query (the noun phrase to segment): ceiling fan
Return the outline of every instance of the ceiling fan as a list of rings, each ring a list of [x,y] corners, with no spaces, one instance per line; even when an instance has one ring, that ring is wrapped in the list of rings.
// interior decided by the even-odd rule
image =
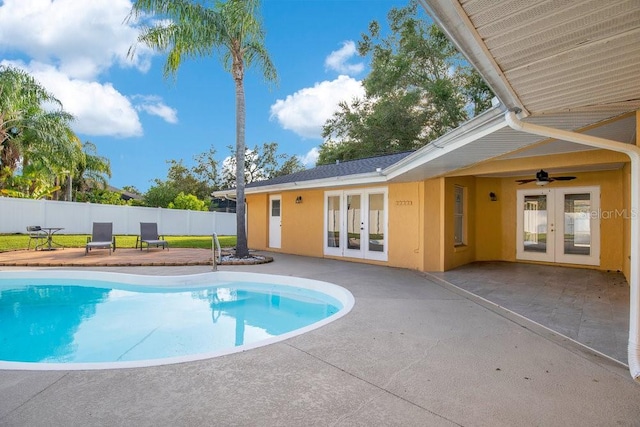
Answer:
[[[531,182],[536,182],[536,185],[542,186],[554,181],[567,181],[572,180],[577,178],[574,176],[565,176],[549,177],[549,174],[545,171],[541,169],[541,170],[536,173],[536,179],[528,179],[516,180],[520,185]]]

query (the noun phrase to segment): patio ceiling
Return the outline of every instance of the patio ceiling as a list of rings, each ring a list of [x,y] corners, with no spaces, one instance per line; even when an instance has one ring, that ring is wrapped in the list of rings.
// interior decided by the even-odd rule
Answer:
[[[640,80],[637,75],[640,64],[640,4],[637,0],[500,0],[420,0],[427,11],[475,66],[508,109],[519,108],[527,114],[534,115],[584,111],[610,111],[615,115],[640,109]]]
[[[409,182],[422,180],[450,174],[456,171],[460,171],[491,159],[500,158],[530,157],[548,155],[566,152],[584,151],[593,149],[586,146],[564,141],[560,141],[518,131],[511,128],[505,123],[501,108],[494,108],[475,118],[424,147],[384,171],[391,182]],[[598,127],[588,128],[594,123],[602,123],[611,117],[617,115],[617,111],[605,110],[606,111],[570,112],[526,118],[527,122],[569,131],[580,131],[593,136],[606,136],[629,144],[635,141],[635,116],[626,116],[618,120],[609,122]]]

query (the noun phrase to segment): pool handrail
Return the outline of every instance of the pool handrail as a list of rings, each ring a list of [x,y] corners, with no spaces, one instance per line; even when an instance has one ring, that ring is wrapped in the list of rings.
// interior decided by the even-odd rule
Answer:
[[[213,271],[217,271],[217,264],[221,262],[221,249],[217,234],[215,231],[212,235],[212,269]],[[218,254],[219,258],[220,259],[216,260],[216,255],[215,250],[217,246],[218,250]]]

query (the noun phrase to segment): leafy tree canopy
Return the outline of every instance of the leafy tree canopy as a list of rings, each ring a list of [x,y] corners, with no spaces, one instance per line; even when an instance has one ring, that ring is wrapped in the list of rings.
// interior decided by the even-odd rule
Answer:
[[[123,205],[131,204],[121,198],[121,193],[98,188],[94,188],[86,192],[81,193],[77,193],[76,197],[78,202],[88,202],[98,204]]]
[[[86,159],[82,144],[69,125],[74,118],[63,110],[61,102],[29,74],[22,70],[6,66],[0,66],[0,189],[2,194],[14,197],[29,197],[34,198],[53,197],[60,188],[60,184],[66,176],[73,175],[75,171]]]
[[[247,149],[245,155],[245,165],[244,170],[246,183],[265,180],[299,171],[304,170],[304,167],[297,156],[277,152],[279,145],[275,142],[264,143],[262,146],[256,146],[252,149]],[[236,188],[236,157],[234,153],[233,147],[228,147],[233,155],[225,160],[222,170],[222,188]]]
[[[178,209],[189,210],[204,211],[208,210],[207,204],[202,200],[198,199],[195,195],[191,194],[186,194],[186,195],[182,192],[180,192],[173,201],[169,203],[168,208],[171,209]]]
[[[388,14],[389,34],[383,37],[380,24],[376,21],[371,22],[367,33],[363,34],[358,44],[359,55],[371,57],[370,73],[363,81],[366,97],[341,103],[338,109],[322,128],[325,142],[320,148],[318,164],[326,164],[335,162],[417,149],[458,126],[472,116],[490,107],[493,94],[476,71],[468,64],[437,26],[427,24],[428,20],[415,0],[411,0],[405,8],[393,8]]]

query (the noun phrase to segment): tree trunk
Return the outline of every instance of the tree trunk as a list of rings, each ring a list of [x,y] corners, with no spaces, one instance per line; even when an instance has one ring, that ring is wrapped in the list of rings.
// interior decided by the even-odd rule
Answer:
[[[245,97],[242,76],[234,76],[236,95],[236,210],[237,234],[236,257],[245,257],[249,256],[248,244],[247,239],[245,223],[246,214],[245,209],[245,124],[246,111],[245,108]]]

